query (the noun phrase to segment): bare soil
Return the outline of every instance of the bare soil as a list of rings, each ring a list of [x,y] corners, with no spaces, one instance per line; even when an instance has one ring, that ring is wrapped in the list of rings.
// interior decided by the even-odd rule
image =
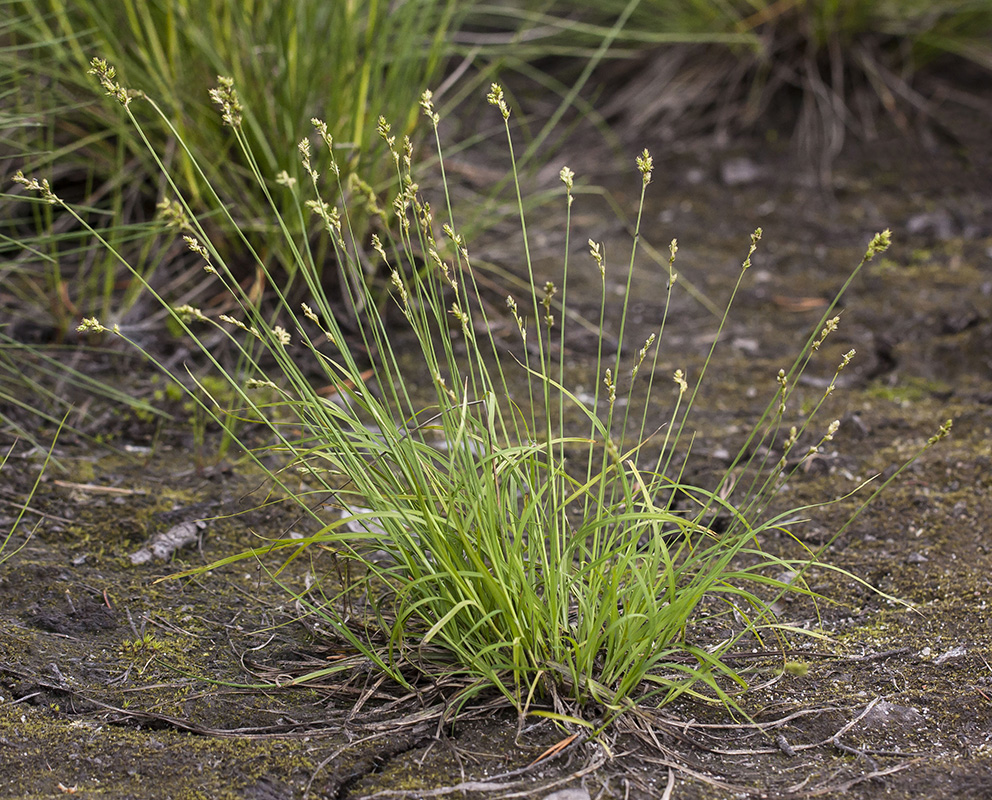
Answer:
[[[827,549],[825,557],[901,603],[824,569],[813,587],[837,603],[820,605],[818,622],[803,603],[782,611],[798,625],[816,623],[829,639],[796,644],[786,658],[755,658],[740,716],[684,701],[620,726],[600,742],[578,742],[540,758],[569,734],[545,722],[519,720],[498,703],[469,709],[442,725],[440,700],[424,706],[365,672],[344,683],[285,688],[287,680],[338,655],[259,564],[229,566],[192,580],[155,582],[163,576],[240,551],[262,536],[303,528],[292,509],[278,504],[259,509],[258,478],[240,462],[201,460],[190,434],[115,410],[101,417],[102,445],[66,435],[26,517],[36,534],[0,571],[0,797],[26,799],[72,794],[121,798],[201,798],[522,797],[660,797],[992,798],[992,324],[992,147],[987,135],[925,145],[894,135],[850,148],[835,165],[832,187],[820,188],[787,145],[752,140],[724,150],[700,145],[657,148],[644,239],[666,255],[669,240],[679,238],[678,271],[719,306],[725,301],[754,227],[765,234],[710,372],[696,416],[702,475],[722,468],[823,310],[876,231],[891,227],[896,245],[868,268],[846,295],[842,323],[805,391],[813,402],[842,354],[853,346],[859,353],[821,419],[841,419],[838,437],[781,500],[788,507],[846,494],[867,477],[888,474],[953,417],[953,434],[907,471]],[[601,195],[581,195],[575,203],[576,264],[589,237],[604,241],[621,284],[629,239]],[[640,182],[632,167],[617,166],[607,148],[582,141],[560,155],[583,178],[603,183],[629,214]],[[698,363],[715,325],[711,313],[687,296],[677,306],[664,370]],[[40,468],[41,455],[18,447],[2,474],[0,530],[5,530]],[[662,267],[643,256],[636,273],[633,341],[642,342],[661,308]],[[852,499],[812,514],[802,534],[812,547],[830,540],[858,503]],[[134,564],[130,557],[155,535],[190,525],[192,543],[163,560]],[[539,264],[552,278],[563,235],[557,215],[536,228]],[[122,355],[103,376],[137,369],[132,358]],[[480,248],[512,268],[505,243]]]

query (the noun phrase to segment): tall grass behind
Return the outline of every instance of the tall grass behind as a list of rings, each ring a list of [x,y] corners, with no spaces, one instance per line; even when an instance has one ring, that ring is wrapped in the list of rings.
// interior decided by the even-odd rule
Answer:
[[[899,46],[906,65],[919,68],[940,55],[951,53],[992,69],[992,48],[988,38],[992,28],[992,10],[984,0],[866,0],[859,2],[836,0],[639,0],[617,40],[619,57],[639,54],[645,46],[684,43],[686,37],[696,36],[703,44],[723,39],[724,44],[754,46],[769,32],[784,36],[790,32],[815,52],[831,46],[851,47],[861,38],[877,37],[886,46]],[[507,20],[505,24],[530,30],[531,54],[579,55],[569,46],[594,47],[629,3],[624,0],[607,0],[593,5],[572,0],[520,0],[516,2],[477,6],[474,15]]]
[[[56,180],[67,198],[88,210],[87,221],[100,229],[147,277],[164,253],[135,246],[134,236],[144,241],[163,187],[149,147],[164,158],[195,215],[228,203],[236,223],[265,261],[291,273],[297,266],[255,185],[255,168],[224,134],[208,92],[219,74],[234,76],[245,100],[242,131],[270,191],[280,170],[300,178],[299,164],[271,143],[299,140],[316,114],[328,120],[337,145],[334,155],[344,177],[339,190],[349,198],[360,239],[382,211],[371,197],[372,188],[387,177],[373,123],[383,113],[403,131],[412,129],[421,87],[434,80],[444,62],[446,36],[467,5],[448,0],[330,2],[189,0],[98,2],[91,0],[6,0],[0,63],[3,90],[4,192],[17,168]],[[29,307],[51,307],[56,324],[63,328],[85,315],[109,313],[112,291],[123,279],[104,252],[88,251],[73,220],[51,218],[59,209],[16,202],[8,194],[3,208],[2,257],[15,266],[6,277],[22,276],[16,300]],[[95,101],[85,71],[94,56],[110,59],[130,85],[144,86],[162,105],[170,124],[154,114],[142,117],[143,142],[117,110]],[[247,264],[241,280],[264,280]],[[319,167],[326,168],[331,154],[319,154]],[[120,295],[112,300],[117,314],[123,312]],[[124,294],[124,307],[138,298]],[[306,224],[287,215],[293,225]]]
[[[694,486],[683,478],[694,435],[693,406],[714,350],[697,375],[667,365],[667,300],[654,332],[640,345],[625,344],[626,313],[642,224],[639,216],[629,256],[618,266],[607,262],[601,245],[590,241],[586,265],[601,277],[600,326],[606,320],[607,272],[617,269],[627,278],[615,352],[599,346],[593,363],[598,385],[590,398],[571,387],[566,356],[571,328],[567,318],[574,173],[560,169],[566,235],[561,286],[535,273],[504,92],[494,84],[487,99],[502,119],[520,214],[519,248],[528,288],[498,312],[484,298],[444,180],[432,191],[419,185],[415,146],[381,118],[376,128],[396,178],[390,196],[396,224],[372,237],[372,248],[387,273],[399,328],[389,322],[367,283],[346,284],[357,332],[344,331],[321,283],[309,237],[293,237],[308,214],[322,223],[339,259],[355,258],[350,207],[324,198],[343,198],[341,169],[317,170],[315,151],[337,152],[329,127],[317,118],[297,147],[304,179],[282,181],[294,198],[295,225],[281,216],[281,203],[271,202],[270,214],[283,231],[309,295],[300,306],[282,295],[275,314],[262,314],[162,161],[173,217],[184,228],[183,240],[216,288],[236,299],[238,312],[216,316],[187,304],[173,309],[175,320],[201,354],[203,367],[228,383],[239,407],[225,409],[193,374],[189,392],[219,424],[235,417],[269,433],[270,444],[244,453],[266,471],[271,481],[321,527],[308,537],[262,537],[258,547],[194,571],[200,573],[242,560],[286,556],[272,577],[282,581],[293,562],[310,565],[303,586],[286,584],[302,611],[318,619],[341,654],[327,668],[299,679],[360,674],[371,666],[408,689],[446,690],[454,709],[482,693],[499,693],[515,708],[596,729],[645,704],[662,705],[685,695],[730,706],[748,681],[728,657],[741,643],[779,643],[792,627],[771,610],[783,593],[813,596],[804,579],[811,568],[831,568],[803,543],[798,522],[811,508],[769,513],[770,502],[840,427],[818,420],[819,403],[799,416],[793,409],[799,377],[840,321],[827,313],[791,363],[769,378],[768,405],[725,476],[714,486]],[[234,81],[224,80],[215,95],[233,140],[254,165]],[[93,70],[140,130],[137,99],[101,60]],[[81,219],[46,181],[18,174],[20,185]],[[242,351],[241,371],[219,362],[211,342],[216,330]],[[652,179],[653,161],[646,150],[635,160],[641,207]],[[761,547],[766,535],[792,537],[795,554],[774,556]],[[669,299],[678,286],[674,241],[669,266],[658,287]],[[108,326],[91,317],[83,330],[115,333],[140,348],[125,325]],[[730,301],[746,278],[761,231],[752,236]],[[421,104],[438,141],[440,118],[428,91]],[[862,265],[889,246],[888,232],[873,237]],[[847,353],[820,401],[827,399],[854,353]],[[753,478],[740,496],[731,474],[742,471]],[[506,343],[493,332],[505,320],[514,332]],[[652,402],[664,409],[662,425],[648,420]],[[947,433],[948,423],[920,452]],[[265,175],[255,174],[264,195]]]
[[[403,133],[412,127],[420,87],[431,82],[452,52],[471,60],[481,53],[533,78],[563,100],[534,143],[574,104],[592,119],[623,118],[625,129],[671,135],[758,124],[792,103],[781,98],[799,95],[797,130],[802,148],[828,166],[850,132],[870,136],[884,116],[909,129],[913,115],[936,107],[914,87],[914,75],[923,65],[952,56],[992,69],[992,8],[986,0],[871,0],[859,4],[830,0],[609,0],[593,5],[562,0],[495,3],[418,0],[389,4],[376,0],[351,3],[237,2],[230,0],[98,3],[91,0],[6,0],[0,30],[0,133],[8,159],[0,159],[0,178],[6,191],[15,169],[58,178],[64,196],[89,209],[87,217],[120,247],[135,247],[132,260],[149,277],[161,263],[181,269],[182,255],[148,243],[161,188],[147,150],[116,112],[92,101],[82,74],[93,55],[110,59],[128,84],[144,86],[166,110],[174,131],[153,115],[143,120],[150,143],[174,169],[197,214],[221,201],[236,209],[238,226],[265,258],[292,272],[296,265],[253,188],[252,167],[221,133],[206,90],[220,73],[234,77],[245,101],[244,132],[271,191],[280,169],[299,179],[299,166],[283,158],[273,142],[296,141],[316,114],[329,122],[360,240],[391,211],[373,195],[386,177],[373,127],[380,113]],[[140,282],[129,282],[103,254],[88,249],[71,219],[52,220],[55,209],[7,199],[0,214],[0,255],[6,260],[4,305],[46,311],[61,334],[86,314],[122,313],[140,299]],[[580,90],[590,80],[607,91],[595,109]],[[258,294],[267,278],[247,265],[242,280],[255,281]],[[177,136],[199,162],[207,179],[199,178]],[[59,236],[34,237],[39,230],[57,231]],[[537,148],[529,146],[521,161],[528,162]]]
[[[598,74],[605,100],[598,110],[608,118],[622,118],[626,129],[634,134],[651,131],[672,137],[694,133],[727,132],[757,126],[788,124],[790,108],[799,147],[826,167],[839,154],[847,135],[871,138],[886,118],[909,134],[917,117],[939,120],[940,102],[960,100],[969,105],[966,87],[954,86],[953,76],[971,65],[977,75],[992,70],[992,5],[986,0],[864,0],[640,0],[612,49],[613,64]],[[524,20],[531,52],[551,51],[582,63],[587,51],[628,5],[622,0],[605,0],[594,5],[570,0],[526,0],[501,7],[500,14]],[[920,86],[919,74],[938,63],[943,65],[946,90],[933,93]]]

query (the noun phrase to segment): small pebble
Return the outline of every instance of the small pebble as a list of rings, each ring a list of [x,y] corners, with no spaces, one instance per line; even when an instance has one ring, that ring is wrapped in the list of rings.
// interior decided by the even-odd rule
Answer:
[[[961,657],[967,654],[967,649],[962,646],[956,646],[936,657],[933,662],[936,666],[944,663],[949,660]]]
[[[545,796],[542,800],[590,800],[590,793],[583,787],[559,790]]]
[[[917,725],[923,722],[923,717],[918,710],[911,707],[894,704],[883,700],[876,704],[862,721],[869,727],[876,728],[886,728],[893,724]]]
[[[739,186],[753,183],[761,177],[762,172],[760,167],[753,161],[747,158],[732,158],[722,163],[720,169],[720,179],[726,186]]]

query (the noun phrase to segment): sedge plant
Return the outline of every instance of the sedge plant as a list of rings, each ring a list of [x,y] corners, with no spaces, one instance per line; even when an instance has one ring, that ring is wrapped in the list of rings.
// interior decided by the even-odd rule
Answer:
[[[329,203],[341,190],[332,134],[320,119],[298,148],[304,181],[281,176],[282,197],[270,197],[275,222],[283,226],[309,295],[297,308],[272,283],[272,303],[260,306],[242,289],[163,164],[173,211],[186,243],[218,286],[238,300],[241,312],[216,318],[192,306],[174,308],[175,318],[211,368],[228,382],[239,407],[224,410],[207,396],[203,410],[219,422],[232,414],[269,432],[265,447],[244,450],[320,527],[308,536],[275,538],[195,572],[240,560],[282,558],[271,574],[351,653],[299,681],[373,667],[409,690],[427,683],[450,687],[453,709],[483,693],[498,692],[521,713],[541,714],[595,728],[645,704],[662,705],[685,695],[731,705],[747,681],[728,656],[745,641],[776,641],[789,628],[771,609],[785,592],[814,596],[802,577],[820,558],[804,546],[793,521],[809,508],[775,512],[770,505],[794,469],[836,433],[836,422],[818,427],[815,412],[786,434],[787,414],[800,374],[838,323],[828,314],[790,368],[779,373],[766,410],[731,468],[752,478],[740,497],[723,481],[707,488],[686,480],[696,396],[712,361],[713,349],[696,375],[671,366],[665,348],[670,300],[678,285],[675,241],[661,289],[666,298],[654,332],[639,346],[628,346],[627,318],[642,221],[638,218],[631,252],[619,276],[625,288],[614,350],[606,348],[609,265],[601,244],[590,241],[587,268],[600,274],[600,344],[594,356],[595,390],[578,390],[568,360],[570,247],[574,173],[561,169],[567,235],[560,286],[537,274],[529,255],[527,220],[521,210],[520,245],[528,292],[504,298],[505,311],[498,311],[479,284],[445,186],[438,114],[429,91],[420,103],[438,143],[440,172],[433,205],[417,173],[414,147],[381,118],[377,128],[395,172],[394,229],[371,242],[392,287],[389,305],[378,304],[363,282],[346,283],[357,330],[343,329],[323,288],[308,239],[291,236],[312,215],[324,226],[341,264],[357,257],[350,208]],[[246,162],[255,165],[233,81],[226,80],[212,93]],[[106,62],[94,61],[94,73],[140,129],[132,105],[146,99],[122,87]],[[208,334],[219,329],[241,353],[241,372],[218,360]],[[509,105],[496,83],[487,98],[505,125],[509,164],[515,175]],[[784,533],[801,545],[798,558],[770,554],[760,544],[767,535]],[[636,159],[642,203],[652,180],[653,161],[647,150]],[[72,212],[47,183],[21,175],[19,182]],[[308,564],[305,586],[292,585],[287,565]],[[862,264],[888,246],[888,232],[873,238]],[[745,280],[761,231],[751,241],[737,284]],[[318,146],[332,155],[326,175],[315,167]],[[299,218],[283,221],[278,209],[294,208]],[[107,330],[97,319],[88,319],[84,329]],[[665,409],[660,424],[648,412],[653,406]],[[242,242],[262,270],[267,263]],[[256,175],[266,198],[270,181]],[[129,340],[126,326],[112,331]]]

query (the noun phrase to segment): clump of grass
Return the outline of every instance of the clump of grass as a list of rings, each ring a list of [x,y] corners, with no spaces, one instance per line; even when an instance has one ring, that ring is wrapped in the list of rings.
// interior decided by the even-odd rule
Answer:
[[[395,171],[395,228],[371,241],[391,281],[392,301],[401,324],[393,325],[365,282],[346,282],[357,334],[344,331],[327,299],[308,238],[294,240],[280,209],[313,214],[325,228],[340,264],[355,258],[350,209],[324,200],[340,196],[341,171],[332,159],[327,175],[316,169],[315,146],[335,153],[329,127],[315,118],[313,136],[298,143],[304,181],[282,181],[293,203],[271,200],[274,217],[284,229],[310,296],[298,309],[282,296],[278,308],[264,315],[237,281],[218,248],[170,179],[171,199],[187,245],[215,282],[240,302],[239,314],[215,318],[190,305],[174,309],[177,321],[238,398],[238,410],[205,402],[205,411],[221,423],[229,413],[269,429],[272,445],[246,453],[258,462],[277,453],[286,466],[268,475],[322,526],[306,538],[277,538],[207,568],[284,551],[286,564],[310,556],[313,571],[306,587],[289,587],[301,607],[355,654],[301,680],[367,668],[369,663],[404,687],[450,686],[454,709],[481,693],[498,692],[518,710],[597,728],[644,704],[662,705],[685,695],[730,705],[747,681],[727,657],[744,642],[778,642],[790,626],[772,613],[772,604],[786,592],[813,597],[803,577],[814,566],[830,568],[804,545],[794,520],[810,507],[774,514],[769,505],[797,469],[837,432],[838,423],[818,424],[816,408],[787,432],[788,412],[799,377],[839,322],[827,313],[790,367],[779,372],[764,413],[722,480],[707,488],[684,479],[692,438],[690,416],[714,350],[697,375],[669,366],[664,350],[670,300],[678,285],[675,241],[661,288],[667,298],[654,331],[639,347],[628,347],[625,327],[642,220],[638,219],[626,274],[616,351],[598,348],[592,397],[575,389],[566,353],[571,332],[568,243],[560,286],[534,273],[519,181],[521,250],[529,292],[504,299],[512,336],[508,345],[494,333],[501,320],[485,299],[443,183],[432,206],[420,186],[413,145],[380,119],[377,129]],[[234,139],[251,162],[233,83],[224,82],[218,98]],[[241,372],[218,362],[205,331],[220,330],[241,353]],[[601,276],[599,324],[605,338],[608,264],[601,245],[590,241],[590,264]],[[132,97],[103,61],[93,69],[137,126]],[[773,555],[760,547],[765,535],[785,533],[800,546],[797,557]],[[505,123],[511,169],[514,147],[503,90],[494,83],[487,98]],[[566,166],[560,172],[569,240],[575,176]],[[652,158],[646,150],[636,160],[642,203],[652,179]],[[50,184],[18,175],[22,184],[61,205]],[[436,138],[440,118],[428,91],[420,102]],[[887,231],[872,239],[862,264],[889,246]],[[745,279],[761,234],[754,233],[736,286]],[[652,403],[665,408],[661,423],[651,418]],[[102,323],[90,318],[82,327],[104,332]],[[321,565],[324,553],[338,569]],[[125,325],[112,330],[129,340]]]
[[[798,146],[825,170],[841,149],[848,134],[870,139],[885,116],[908,132],[914,115],[930,116],[941,123],[939,102],[956,99],[976,108],[976,101],[956,87],[945,86],[946,91],[920,88],[917,80],[922,69],[940,61],[960,69],[966,61],[982,70],[992,70],[992,6],[982,0],[938,0],[924,4],[915,0],[867,0],[858,3],[833,0],[754,0],[727,2],[720,0],[640,0],[615,43],[612,74],[603,73],[614,88],[601,113],[626,120],[628,131],[662,131],[672,136],[694,131],[733,133],[735,129],[794,123]],[[571,52],[581,61],[587,48],[630,4],[624,0],[611,0],[593,5],[566,0],[547,3],[522,3],[506,13],[522,16],[531,48],[550,47],[560,54]]]
[[[85,316],[122,316],[133,305],[132,323],[148,311],[140,302],[142,280],[164,288],[167,276],[153,274],[164,258],[169,279],[183,269],[183,250],[150,247],[149,227],[155,227],[160,171],[152,150],[165,160],[195,215],[227,202],[241,233],[271,262],[291,272],[296,263],[255,184],[256,165],[271,190],[280,171],[299,178],[299,164],[270,143],[299,140],[317,113],[329,120],[343,179],[340,190],[354,210],[355,232],[361,239],[383,211],[376,203],[373,188],[388,176],[373,125],[378,114],[386,114],[407,132],[416,120],[418,91],[436,76],[446,57],[445,33],[458,24],[464,8],[453,0],[416,0],[395,4],[367,1],[342,3],[281,1],[249,4],[229,0],[102,3],[89,0],[13,0],[4,4],[4,47],[0,48],[0,88],[4,95],[0,127],[11,158],[0,167],[5,187],[16,170],[59,181],[63,193],[143,275],[134,282],[104,250],[90,248],[89,234],[52,206],[32,206],[10,197],[5,205],[0,251],[8,262],[3,283],[18,294],[11,310],[30,307],[32,315],[48,313],[61,334]],[[158,99],[167,114],[142,114],[142,141],[118,111],[94,100],[86,71],[91,52],[110,59],[130,85],[143,86]],[[251,145],[251,161],[225,136],[206,88],[220,72],[236,77],[245,101],[241,130]],[[262,280],[234,249],[226,255],[243,280]],[[319,155],[319,167],[325,170],[330,155]]]

